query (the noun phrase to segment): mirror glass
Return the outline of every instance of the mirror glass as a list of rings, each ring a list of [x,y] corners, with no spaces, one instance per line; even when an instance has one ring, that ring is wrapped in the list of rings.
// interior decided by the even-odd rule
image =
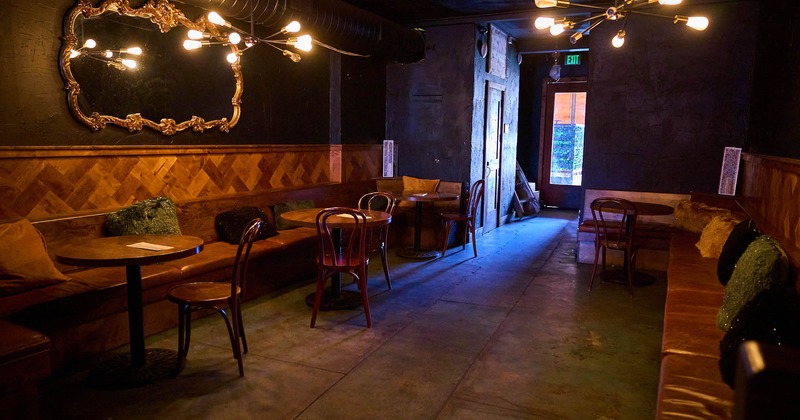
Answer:
[[[69,107],[76,118],[96,131],[108,124],[123,126],[132,132],[148,127],[169,135],[188,129],[198,132],[214,127],[226,132],[238,122],[242,89],[241,67],[238,59],[231,63],[225,58],[232,53],[237,57],[239,52],[235,45],[219,44],[188,51],[182,47],[189,28],[217,35],[216,28],[202,18],[193,23],[166,0],[152,0],[137,9],[130,8],[125,0],[107,0],[95,9],[86,2],[79,2],[66,18],[61,70],[67,85]]]

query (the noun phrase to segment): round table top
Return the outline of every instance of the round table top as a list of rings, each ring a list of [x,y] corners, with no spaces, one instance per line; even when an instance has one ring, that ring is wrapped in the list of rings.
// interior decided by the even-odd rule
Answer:
[[[202,251],[204,241],[199,237],[183,235],[130,235],[90,239],[60,247],[55,252],[56,259],[61,263],[70,265],[104,267],[151,264],[180,258],[196,254]],[[163,249],[145,249],[140,247],[152,247],[155,244],[155,248],[168,247]]]
[[[459,195],[454,193],[440,192],[428,192],[406,191],[391,193],[400,200],[419,202],[450,201],[459,199]]]
[[[309,227],[316,227],[316,218],[318,213],[325,208],[311,208],[309,209],[302,209],[289,211],[281,214],[280,217],[287,222],[300,226]],[[376,226],[390,224],[392,217],[390,214],[384,212],[372,210],[359,210],[367,216],[367,226]],[[334,227],[344,227],[353,223],[352,217],[340,217],[338,222],[330,218],[328,224]]]

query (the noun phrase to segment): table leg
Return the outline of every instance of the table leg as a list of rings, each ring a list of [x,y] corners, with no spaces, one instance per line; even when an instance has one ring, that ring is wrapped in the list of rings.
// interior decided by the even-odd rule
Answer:
[[[397,255],[401,257],[413,259],[428,259],[440,257],[438,250],[428,249],[423,249],[421,245],[423,202],[421,201],[415,201],[415,217],[414,240],[413,247],[406,247],[398,249]]]
[[[126,267],[130,353],[124,354],[119,354],[102,361],[99,365],[90,371],[88,378],[89,383],[99,388],[112,389],[121,389],[138,387],[174,375],[177,357],[177,352],[166,349],[145,349],[142,291],[142,277],[140,265],[131,265]]]

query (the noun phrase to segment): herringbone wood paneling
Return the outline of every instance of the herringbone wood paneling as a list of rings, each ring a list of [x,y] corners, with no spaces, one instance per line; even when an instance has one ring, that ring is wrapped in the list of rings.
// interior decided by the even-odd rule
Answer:
[[[279,145],[194,148],[166,147],[96,147],[33,148],[21,147],[0,149],[0,220],[10,220],[25,217],[35,220],[78,213],[113,210],[147,198],[164,195],[175,201],[284,188],[319,185],[337,181],[350,182],[367,180],[380,176],[381,146]],[[332,169],[339,170],[343,173],[332,173]]]

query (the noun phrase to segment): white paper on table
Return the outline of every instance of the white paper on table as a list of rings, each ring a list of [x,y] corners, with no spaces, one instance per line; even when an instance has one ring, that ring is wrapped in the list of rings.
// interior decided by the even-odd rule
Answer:
[[[424,197],[428,195],[428,193],[416,193],[412,195],[415,196]]]
[[[146,242],[139,242],[137,243],[125,245],[129,247],[142,249],[154,251],[159,251],[171,249],[174,247],[164,245],[160,245]]]

